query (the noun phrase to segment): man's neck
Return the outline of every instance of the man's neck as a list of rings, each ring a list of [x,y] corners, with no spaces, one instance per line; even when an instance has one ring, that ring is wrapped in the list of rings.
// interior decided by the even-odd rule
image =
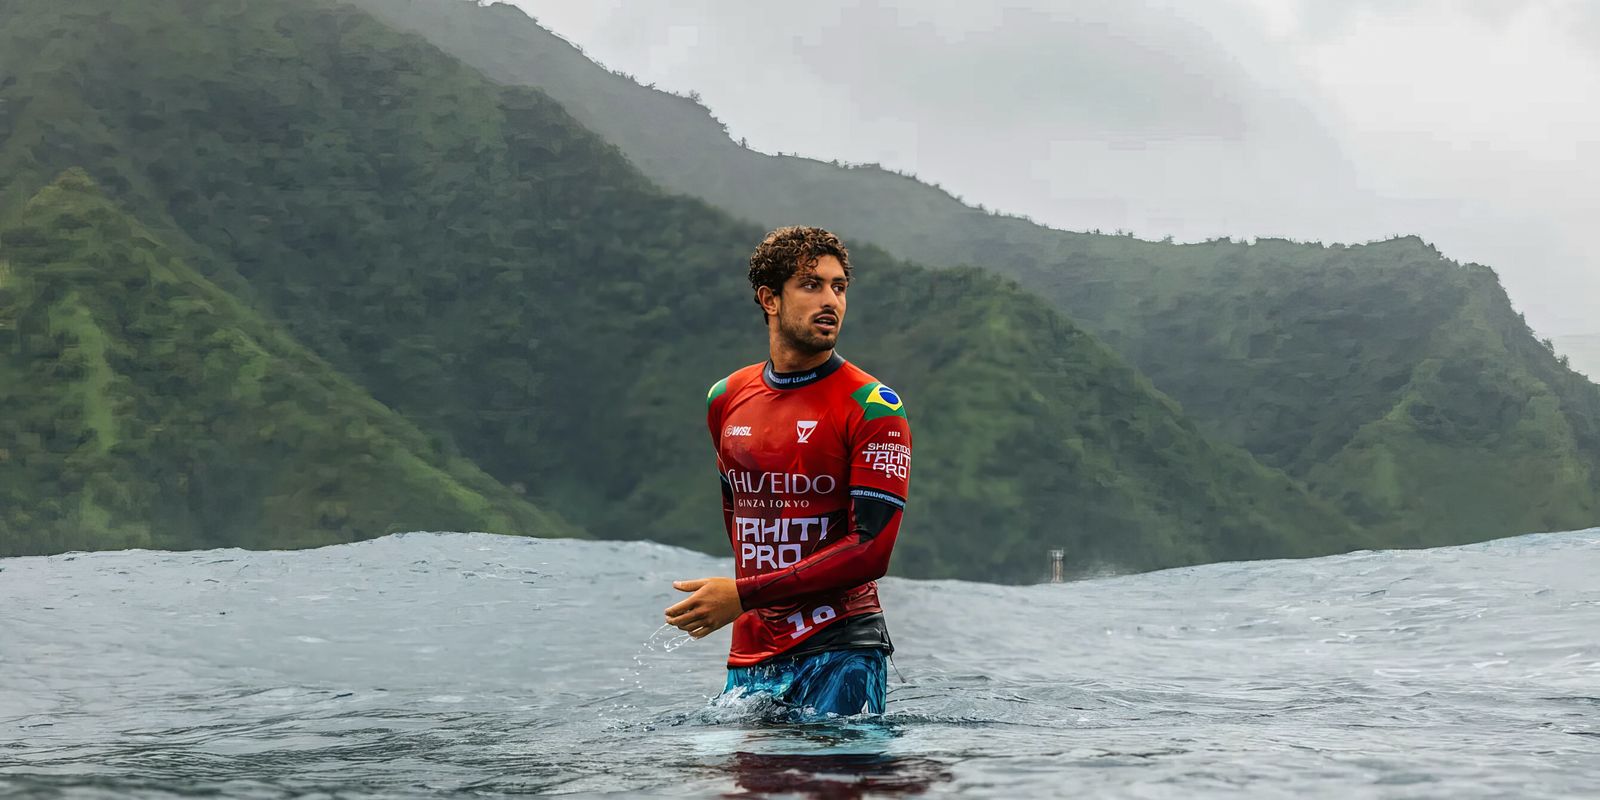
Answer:
[[[820,366],[828,361],[834,353],[833,348],[820,353],[808,353],[797,350],[782,342],[774,335],[769,344],[769,355],[774,371],[782,373],[800,372]]]
[[[792,352],[782,352],[775,350],[770,355],[774,371],[781,373],[792,373],[805,371],[824,365],[832,356],[835,351],[831,350],[815,355],[804,355]]]

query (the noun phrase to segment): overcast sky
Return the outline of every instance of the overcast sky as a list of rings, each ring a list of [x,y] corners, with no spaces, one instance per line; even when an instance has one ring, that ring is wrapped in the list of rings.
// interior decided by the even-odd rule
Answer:
[[[605,65],[680,94],[695,90],[733,135],[758,150],[882,164],[939,184],[965,199],[1068,230],[1129,230],[1143,237],[1194,241],[1221,235],[1357,242],[1415,232],[1455,259],[1490,264],[1541,335],[1600,332],[1600,254],[1593,250],[1600,226],[1600,4],[1581,0],[1328,0],[1106,0],[975,3],[968,0],[675,1],[669,4],[610,0],[514,0],[532,15]]]

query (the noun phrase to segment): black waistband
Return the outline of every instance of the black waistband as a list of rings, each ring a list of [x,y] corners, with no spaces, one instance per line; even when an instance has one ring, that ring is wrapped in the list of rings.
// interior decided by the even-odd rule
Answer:
[[[842,619],[814,634],[798,646],[776,657],[776,659],[805,657],[820,652],[836,650],[863,649],[881,649],[887,654],[895,652],[883,615],[880,611]]]

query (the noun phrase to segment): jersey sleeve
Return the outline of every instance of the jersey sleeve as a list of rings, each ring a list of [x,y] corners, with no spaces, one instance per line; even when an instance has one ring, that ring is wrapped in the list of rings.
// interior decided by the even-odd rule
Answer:
[[[734,521],[733,490],[727,476],[727,471],[721,459],[720,445],[722,405],[716,402],[726,392],[728,379],[725,378],[712,385],[706,396],[708,430],[715,455],[715,463],[721,489],[725,530],[728,536],[732,537]]]
[[[869,384],[853,396],[862,407],[862,417],[852,438],[852,454],[849,483],[853,500],[868,497],[897,505],[903,508],[909,484],[912,444],[910,427],[899,395],[881,384]]]
[[[900,527],[909,486],[912,441],[910,427],[899,397],[882,384],[870,384],[852,396],[861,407],[848,442],[851,453],[848,481],[850,495],[848,535],[781,571],[740,578],[736,582],[744,609],[774,606],[804,595],[849,589],[885,576]]]
[[[728,383],[728,378],[723,378],[711,386],[706,395],[706,408],[708,429],[712,439],[713,446],[720,450],[720,419],[722,414],[723,406],[717,402],[727,391]]]

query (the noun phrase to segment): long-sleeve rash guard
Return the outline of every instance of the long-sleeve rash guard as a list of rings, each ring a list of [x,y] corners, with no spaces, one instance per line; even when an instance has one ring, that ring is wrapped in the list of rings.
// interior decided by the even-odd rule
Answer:
[[[886,573],[907,496],[912,440],[900,396],[836,354],[821,366],[801,373],[779,373],[769,363],[747,366],[714,385],[708,394],[707,420],[721,476],[725,522],[735,558],[737,587],[746,612],[734,623],[729,666],[749,666],[801,647],[804,642],[843,620],[881,613],[875,581]]]

